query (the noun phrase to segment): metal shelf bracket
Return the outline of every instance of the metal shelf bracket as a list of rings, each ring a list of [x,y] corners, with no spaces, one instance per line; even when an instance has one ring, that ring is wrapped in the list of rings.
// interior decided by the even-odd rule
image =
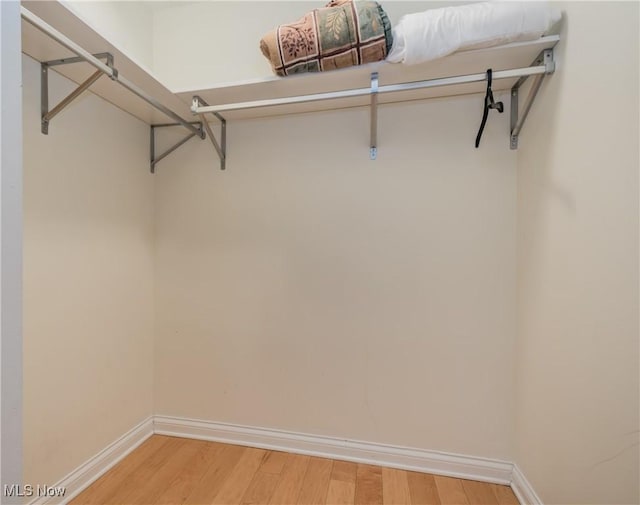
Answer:
[[[155,167],[161,160],[180,147],[196,135],[203,139],[205,134],[201,122],[190,122],[191,125],[198,125],[198,133],[192,132],[172,146],[160,154],[156,156],[156,145],[155,130],[158,128],[163,128],[177,126],[184,126],[179,123],[158,124],[150,126],[150,171],[153,175],[155,172]]]
[[[370,116],[370,160],[377,160],[377,121],[378,99],[378,92],[379,84],[377,71],[371,74],[371,93]]]
[[[555,65],[553,49],[544,49],[534,61],[531,66],[537,66],[544,65],[545,69],[544,73],[535,75],[534,80],[526,100],[523,105],[521,116],[519,109],[519,89],[529,76],[520,77],[511,90],[510,147],[513,151],[518,148],[518,138],[528,114],[540,88],[545,76],[552,74],[555,70]]]
[[[370,159],[377,159],[377,116],[379,101],[378,95],[382,94],[485,82],[488,78],[487,72],[436,78],[419,81],[380,85],[377,72],[373,72],[370,77],[370,85],[366,87],[318,93],[221,104],[209,106],[199,97],[194,95],[191,108],[192,113],[200,117],[214,147],[220,156],[222,169],[224,166],[226,153],[225,120],[220,114],[226,112],[305,103],[310,103],[341,98],[369,96],[370,100]],[[555,72],[555,66],[553,49],[544,49],[530,66],[492,71],[492,81],[503,79],[518,79],[511,89],[511,130],[510,134],[511,148],[516,150],[518,143],[518,137],[538,91],[545,76]],[[222,123],[222,147],[219,146],[209,127],[208,123],[204,118],[207,113],[214,113]],[[522,107],[522,113],[520,114],[518,100],[520,86],[531,76],[535,76],[531,91]],[[556,43],[560,37],[555,37]]]
[[[49,67],[85,62],[86,60],[80,57],[72,57],[67,58],[41,62],[41,132],[46,135],[48,134],[50,121],[75,99],[85,91],[104,74],[100,69],[95,72],[55,106],[49,111],[49,98],[48,75]],[[107,66],[115,71],[113,68],[113,56],[109,53],[105,52],[92,55],[98,59],[105,59]]]
[[[220,169],[225,171],[226,165],[226,119],[217,112],[212,112],[215,117],[221,122],[221,133],[220,142],[219,144],[210,126],[204,113],[198,113],[198,115],[210,140],[220,159]],[[202,106],[208,107],[209,106],[200,96],[194,96],[192,100],[192,110],[195,114],[196,109]]]

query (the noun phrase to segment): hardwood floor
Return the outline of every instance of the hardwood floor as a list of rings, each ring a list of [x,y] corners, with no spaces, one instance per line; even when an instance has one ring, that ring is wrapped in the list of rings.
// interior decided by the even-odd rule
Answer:
[[[119,505],[152,504],[177,505],[181,504],[266,505],[302,504],[307,505],[377,504],[506,505],[517,505],[518,501],[509,487],[361,464],[218,443],[154,435],[74,499],[70,504],[115,504]]]

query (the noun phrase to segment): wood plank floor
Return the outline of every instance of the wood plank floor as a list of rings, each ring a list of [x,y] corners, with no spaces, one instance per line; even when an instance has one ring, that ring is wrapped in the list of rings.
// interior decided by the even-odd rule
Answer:
[[[361,464],[218,443],[154,435],[74,499],[71,505],[98,504],[132,505],[137,504],[163,504],[170,505],[189,504],[256,505],[319,504],[340,505],[344,504],[423,505],[431,504],[454,505],[517,505],[518,501],[509,487]]]

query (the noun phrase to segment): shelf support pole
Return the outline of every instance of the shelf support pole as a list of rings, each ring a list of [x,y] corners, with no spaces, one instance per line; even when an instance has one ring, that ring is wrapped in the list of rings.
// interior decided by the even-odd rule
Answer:
[[[156,164],[195,136],[201,137],[201,133],[191,133],[160,154],[156,156],[156,146],[155,131],[157,128],[161,128],[177,126],[184,126],[179,123],[170,123],[168,124],[158,124],[150,126],[150,172],[154,175]],[[203,131],[202,123],[198,122],[191,122],[192,125],[198,125],[199,131]]]
[[[370,117],[370,159],[374,161],[377,157],[377,123],[378,101],[378,89],[379,85],[377,72],[373,72],[371,75],[371,94]]]
[[[219,144],[207,120],[205,113],[199,113],[198,115],[205,130],[210,140],[220,159],[220,169],[225,171],[226,165],[226,119],[217,112],[213,112],[214,116],[221,122],[221,136]],[[192,103],[192,110],[194,110],[202,105],[205,106],[209,106],[200,96],[194,96]]]
[[[48,134],[49,126],[50,121],[85,91],[103,75],[102,69],[95,72],[55,106],[49,111],[49,98],[48,73],[49,67],[60,65],[71,64],[85,61],[81,58],[67,58],[63,59],[53,60],[41,63],[41,132],[46,135]],[[101,53],[93,55],[96,59],[106,59],[106,63],[109,68],[113,68],[113,56],[109,53]]]
[[[511,112],[510,125],[511,129],[510,140],[510,147],[513,151],[518,148],[518,138],[523,126],[541,86],[545,76],[551,74],[555,71],[555,65],[553,49],[545,49],[534,61],[531,66],[545,65],[545,73],[536,75],[528,95],[523,105],[521,116],[519,109],[519,89],[529,76],[523,76],[515,83],[511,90]]]

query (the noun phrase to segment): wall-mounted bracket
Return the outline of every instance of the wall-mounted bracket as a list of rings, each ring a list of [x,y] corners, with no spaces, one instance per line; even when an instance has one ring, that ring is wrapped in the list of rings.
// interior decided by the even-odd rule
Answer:
[[[99,69],[94,73],[54,107],[49,111],[49,100],[48,73],[49,67],[85,62],[86,60],[80,57],[71,57],[62,59],[47,61],[41,63],[41,132],[46,135],[48,134],[49,122],[68,105],[85,91],[104,74]],[[104,52],[92,55],[98,59],[105,59],[107,66],[113,69],[113,56],[109,53]]]
[[[510,147],[513,151],[518,148],[518,138],[522,128],[543,81],[545,76],[551,74],[555,71],[555,65],[553,49],[545,49],[534,61],[531,66],[545,65],[545,73],[535,75],[530,91],[523,105],[521,116],[519,109],[519,89],[529,76],[520,77],[511,90],[511,116],[510,125],[511,129],[510,140]]]
[[[201,118],[210,113],[217,114],[222,123],[224,136],[224,119],[218,114],[230,112],[298,104],[310,104],[327,100],[361,97],[360,99],[369,101],[370,111],[370,158],[377,159],[377,110],[380,103],[379,94],[404,92],[475,84],[477,89],[479,84],[488,81],[488,72],[472,73],[390,84],[379,84],[379,75],[368,73],[370,80],[367,86],[323,92],[236,102],[232,103],[220,103],[212,106],[204,104],[203,99],[194,95],[190,111]],[[491,71],[492,82],[507,79],[511,82],[517,81],[512,90],[512,117],[510,138],[512,147],[516,149],[519,134],[542,80],[542,76],[553,73],[555,68],[552,49],[545,49],[533,63],[525,67],[509,68]],[[520,86],[531,76],[537,76],[532,91],[523,107],[524,114],[519,114],[518,105],[518,95]],[[550,48],[558,42],[560,36],[549,36],[530,43],[535,45],[537,53],[542,47]],[[515,51],[514,57],[522,58],[520,51],[526,50],[526,58],[530,58],[530,44],[515,44],[509,49]],[[224,164],[225,148],[218,145],[214,136],[208,131],[211,141]],[[456,96],[457,91],[433,92],[434,97]],[[237,86],[244,89],[240,94],[246,96],[249,92],[242,86]],[[483,55],[481,61],[489,61],[489,55]],[[311,110],[321,110],[325,108],[312,106]],[[215,89],[204,91],[213,96]],[[401,101],[392,96],[391,102]],[[203,126],[210,127],[203,118]],[[478,68],[476,63],[470,66]],[[501,67],[504,63],[497,62]]]
[[[370,116],[370,159],[374,161],[377,157],[377,120],[378,98],[378,90],[379,84],[377,71],[371,74],[371,93]]]
[[[184,126],[179,123],[158,124],[150,126],[150,171],[153,175],[155,172],[155,165],[171,153],[187,142],[187,141],[197,135],[202,139],[206,138],[204,132],[201,122],[191,122],[188,124],[197,125],[199,133],[191,133],[166,150],[160,154],[156,155],[155,129],[159,128],[163,128],[177,126]]]
[[[209,138],[220,159],[220,169],[225,171],[226,165],[226,119],[217,112],[213,112],[213,115],[221,122],[221,133],[220,144],[217,140],[207,120],[205,113],[200,113],[198,114]],[[199,107],[208,105],[200,96],[194,96],[192,100],[192,111],[195,111]]]

